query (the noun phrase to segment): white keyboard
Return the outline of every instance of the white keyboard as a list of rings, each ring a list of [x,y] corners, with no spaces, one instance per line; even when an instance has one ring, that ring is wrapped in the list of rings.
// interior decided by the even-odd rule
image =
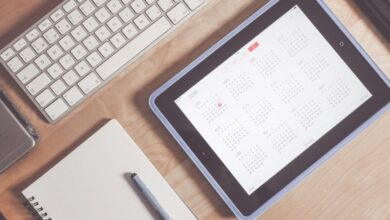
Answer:
[[[100,88],[124,68],[165,36],[206,4],[207,0],[66,0],[45,16],[24,33],[0,51],[0,61],[49,122],[54,123],[69,113]]]

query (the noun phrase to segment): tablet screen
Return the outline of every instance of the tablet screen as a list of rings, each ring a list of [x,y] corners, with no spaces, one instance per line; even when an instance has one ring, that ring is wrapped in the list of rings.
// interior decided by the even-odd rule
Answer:
[[[202,136],[247,193],[250,195],[324,135],[373,96],[321,34],[298,6],[295,6],[200,81],[174,101],[180,109]]]

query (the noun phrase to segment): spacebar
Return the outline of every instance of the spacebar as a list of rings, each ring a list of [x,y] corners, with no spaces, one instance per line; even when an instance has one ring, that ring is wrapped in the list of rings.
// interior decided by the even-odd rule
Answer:
[[[136,56],[170,29],[171,25],[168,20],[164,17],[162,17],[141,33],[135,38],[106,61],[95,70],[104,81],[120,69],[124,65]]]

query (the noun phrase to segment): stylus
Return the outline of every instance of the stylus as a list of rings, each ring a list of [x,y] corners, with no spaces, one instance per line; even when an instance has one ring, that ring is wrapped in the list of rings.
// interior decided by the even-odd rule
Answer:
[[[135,185],[144,196],[150,204],[156,211],[156,212],[162,220],[171,220],[171,218],[170,217],[162,207],[158,201],[145,184],[141,179],[136,173],[131,173],[130,176]]]

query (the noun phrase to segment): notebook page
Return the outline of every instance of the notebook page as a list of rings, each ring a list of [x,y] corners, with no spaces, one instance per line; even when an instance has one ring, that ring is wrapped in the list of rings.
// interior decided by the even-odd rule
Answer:
[[[191,212],[176,194],[116,120],[112,120],[61,161],[22,192],[26,198],[34,197],[44,209],[50,218],[57,220],[82,219],[88,220],[111,219],[154,219],[150,212],[137,193],[125,178],[125,174],[129,172],[137,172],[162,206],[173,219],[196,219]]]

